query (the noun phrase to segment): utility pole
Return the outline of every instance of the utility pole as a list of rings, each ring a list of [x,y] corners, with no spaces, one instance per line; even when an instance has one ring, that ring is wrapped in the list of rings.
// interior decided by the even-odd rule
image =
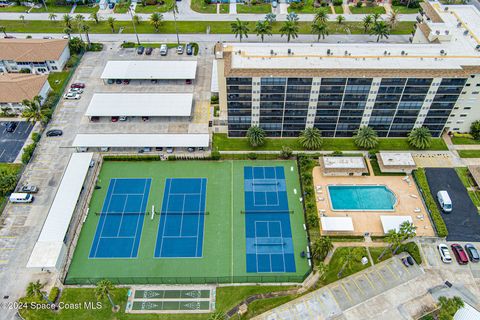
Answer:
[[[128,10],[131,16],[131,18],[133,26],[134,31],[136,36],[138,46],[139,44],[140,46],[140,42],[139,37],[137,32],[135,23],[133,17],[133,15],[131,7],[129,7]]]

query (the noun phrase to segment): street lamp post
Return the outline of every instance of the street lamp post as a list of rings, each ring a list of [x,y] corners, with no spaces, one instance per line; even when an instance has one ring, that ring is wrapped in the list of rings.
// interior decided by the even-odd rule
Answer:
[[[137,32],[135,22],[133,18],[133,15],[131,7],[129,7],[128,10],[131,16],[131,20],[132,20],[133,27],[136,37],[138,45],[140,45],[139,37]]]

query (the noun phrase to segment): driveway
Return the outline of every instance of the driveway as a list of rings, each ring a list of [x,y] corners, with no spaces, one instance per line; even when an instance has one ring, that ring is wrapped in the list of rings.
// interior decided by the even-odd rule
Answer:
[[[33,125],[28,122],[23,121],[17,122],[17,126],[13,132],[6,132],[6,124],[10,121],[0,121],[0,162],[7,162],[9,163],[14,162],[17,156],[21,150],[33,127]]]
[[[476,208],[472,202],[466,190],[454,169],[450,168],[427,168],[426,171],[427,180],[433,197],[437,199],[437,192],[444,189],[448,192],[453,204],[453,210],[450,214],[441,213],[447,227],[449,234],[447,238],[448,241],[480,241],[480,217]]]

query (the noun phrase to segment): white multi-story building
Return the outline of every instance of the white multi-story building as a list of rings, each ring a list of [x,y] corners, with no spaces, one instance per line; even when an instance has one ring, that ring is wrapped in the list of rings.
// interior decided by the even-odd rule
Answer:
[[[57,71],[62,71],[70,56],[70,52],[68,44],[68,40],[62,39],[0,39],[0,73],[14,73],[27,70],[32,73],[42,74],[46,74]]]
[[[40,104],[44,103],[51,89],[49,84],[47,75],[23,74],[3,73],[5,74],[0,74],[0,108],[4,111],[19,113],[24,109],[23,100],[32,100],[35,96],[40,96]]]
[[[468,132],[472,121],[480,119],[480,13],[475,7],[467,5],[446,6],[436,2],[423,2],[423,13],[419,15],[415,33],[410,43],[329,43],[293,44],[229,43],[216,45],[216,50],[220,104],[221,114],[227,114],[228,132],[231,137],[243,137],[250,126],[257,125],[263,128],[270,137],[295,137],[305,128],[316,127],[327,137],[351,137],[359,127],[367,125],[375,129],[380,137],[404,137],[414,128],[424,126],[430,129],[433,136],[439,136],[445,131]]]

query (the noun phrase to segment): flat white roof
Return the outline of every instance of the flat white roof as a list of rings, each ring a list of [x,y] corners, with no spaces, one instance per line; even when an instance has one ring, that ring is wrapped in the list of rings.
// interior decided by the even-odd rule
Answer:
[[[215,92],[217,93],[219,92],[218,73],[218,60],[213,60],[212,69],[211,88],[211,92]]]
[[[406,221],[413,223],[412,217],[410,216],[380,216],[382,225],[383,227],[384,233],[387,234],[389,230],[395,230],[398,232],[401,224]]]
[[[87,116],[159,116],[186,117],[191,115],[193,96],[191,93],[175,93],[169,94],[147,93],[98,93],[94,94],[85,114]]]
[[[336,157],[324,156],[323,159],[324,163],[324,167],[328,169],[362,169],[366,168],[366,165],[363,157]]]
[[[51,267],[56,265],[63,243],[66,234],[88,171],[90,163],[94,153],[73,153],[71,157],[60,184],[37,242],[28,262],[26,267]]]
[[[209,143],[209,134],[77,134],[72,144],[73,147],[208,147]]]
[[[453,318],[455,320],[476,320],[480,319],[480,312],[465,302],[463,307],[459,309],[458,309]]]
[[[101,76],[102,79],[156,79],[160,80],[177,79],[195,79],[196,73],[197,61],[168,61],[146,60],[140,61],[108,61]]]
[[[379,154],[385,167],[390,166],[416,166],[416,165],[412,156],[411,153],[405,152],[380,152]]]
[[[354,231],[353,223],[352,222],[352,218],[348,217],[321,217],[321,222],[322,230],[327,231]]]

